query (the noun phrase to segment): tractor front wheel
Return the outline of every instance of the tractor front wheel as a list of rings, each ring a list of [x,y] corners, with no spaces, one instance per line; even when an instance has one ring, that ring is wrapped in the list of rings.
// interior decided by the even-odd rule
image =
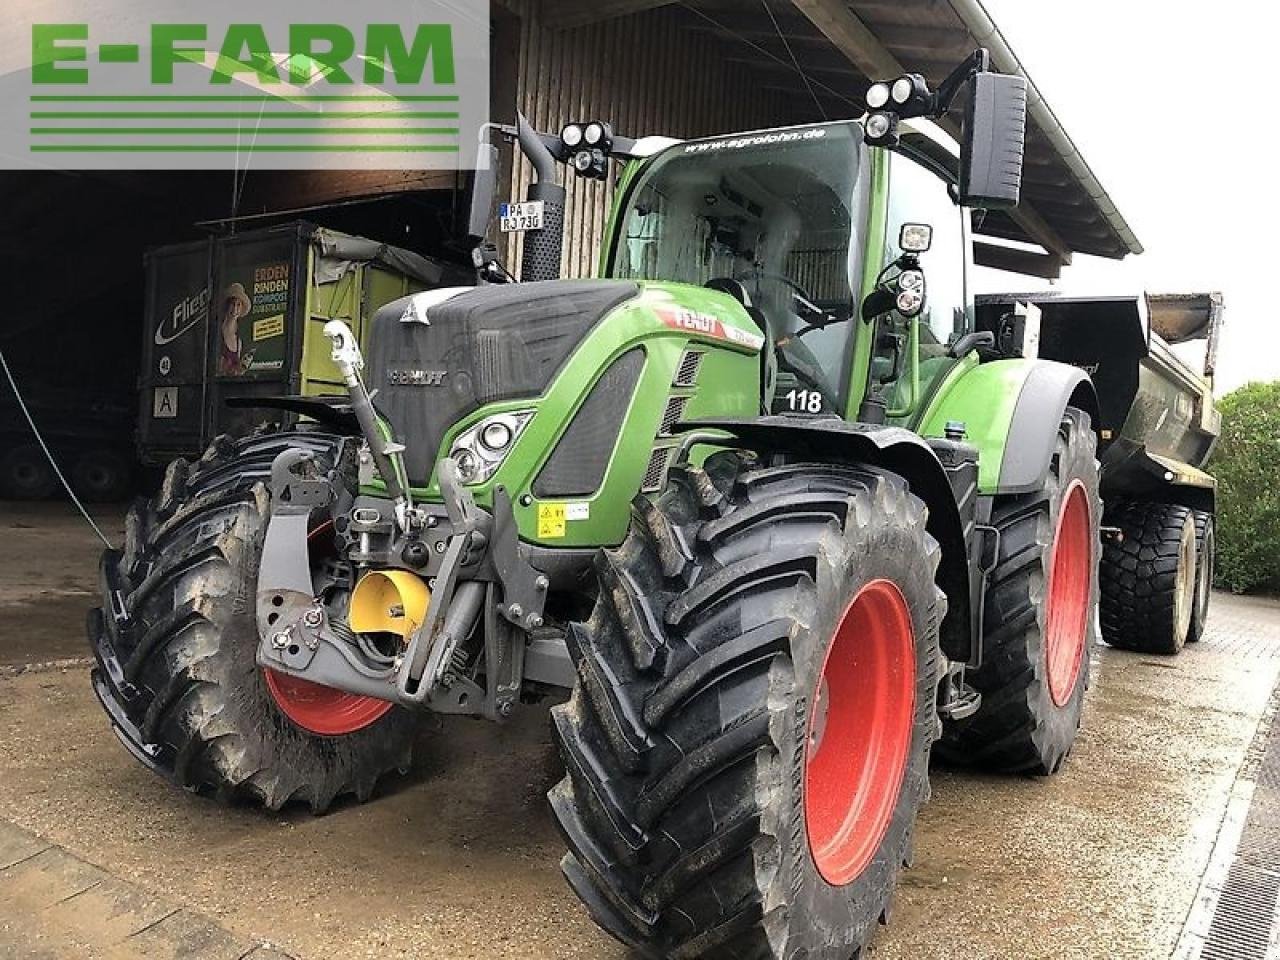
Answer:
[[[124,551],[105,551],[101,562],[104,608],[90,613],[89,631],[96,662],[92,682],[122,741],[138,759],[190,790],[227,800],[248,799],[274,810],[291,801],[302,801],[319,813],[341,794],[367,799],[382,774],[408,768],[415,726],[411,714],[382,700],[361,697],[261,670],[257,665],[256,582],[269,511],[267,483],[275,456],[290,446],[309,450],[322,470],[334,465],[337,438],[301,432],[215,443],[199,462],[174,461],[156,498],[133,508],[127,516]],[[312,532],[312,550],[317,558],[331,550],[332,528],[321,521]]]
[[[735,454],[720,454],[703,469],[676,468],[656,501],[637,500],[631,532],[622,546],[598,558],[599,599],[589,621],[571,626],[568,641],[580,676],[571,700],[554,710],[554,723],[568,772],[549,797],[569,850],[561,864],[569,882],[601,927],[647,956],[848,959],[865,946],[886,914],[899,871],[909,855],[917,811],[928,795],[928,756],[938,730],[936,700],[942,662],[937,632],[947,604],[934,579],[941,551],[925,530],[925,509],[900,476],[867,467],[806,463],[759,469]]]

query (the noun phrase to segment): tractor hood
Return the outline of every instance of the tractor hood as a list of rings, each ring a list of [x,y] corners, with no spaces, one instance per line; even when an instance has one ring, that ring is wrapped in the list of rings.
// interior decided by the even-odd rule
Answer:
[[[556,281],[429,291],[389,303],[375,314],[366,376],[380,414],[390,422],[397,436],[414,438],[403,455],[411,485],[428,483],[440,444],[450,426],[487,403],[542,395],[564,362],[601,319],[617,307],[640,294],[640,285],[630,281]]]

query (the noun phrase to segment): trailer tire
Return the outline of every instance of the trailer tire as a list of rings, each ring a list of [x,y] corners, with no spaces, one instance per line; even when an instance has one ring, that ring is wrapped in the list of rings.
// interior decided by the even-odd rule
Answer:
[[[1197,547],[1195,512],[1183,505],[1129,500],[1108,511],[1108,523],[1120,528],[1123,537],[1106,542],[1103,552],[1101,622],[1103,639],[1115,648],[1143,653],[1173,655],[1180,652],[1190,633],[1196,599]]]
[[[77,458],[72,469],[71,480],[73,488],[82,499],[92,502],[117,502],[127,497],[132,476],[131,465],[123,455],[110,449],[100,448],[88,451]]]
[[[1195,600],[1190,626],[1187,638],[1188,643],[1198,642],[1203,636],[1206,626],[1212,591],[1216,556],[1216,522],[1213,514],[1203,511],[1194,511],[1197,545]]]
[[[860,953],[886,916],[897,875],[908,860],[917,811],[929,795],[928,756],[938,730],[936,696],[942,671],[938,632],[947,601],[934,580],[941,549],[924,528],[925,509],[900,476],[870,467],[818,464],[758,468],[737,452],[714,456],[704,469],[676,467],[656,500],[637,499],[626,542],[596,558],[600,595],[589,620],[569,627],[568,641],[579,675],[571,700],[553,710],[554,727],[568,773],[548,796],[569,850],[561,864],[568,882],[603,929],[648,957],[734,957],[845,960]]]
[[[0,461],[0,495],[17,500],[42,500],[51,497],[58,488],[57,478],[43,451],[37,444],[23,444],[8,451]]]
[[[415,727],[411,713],[399,708],[384,709],[367,724],[344,735],[324,736],[306,730],[288,717],[255,660],[258,640],[254,607],[258,566],[269,510],[268,480],[273,459],[288,447],[306,447],[323,468],[333,463],[338,438],[299,432],[255,437],[235,443],[220,437],[194,465],[179,459],[168,466],[160,492],[151,501],[140,501],[128,512],[123,549],[105,551],[100,566],[104,607],[89,613],[89,637],[95,659],[91,682],[121,741],[139,760],[192,792],[211,794],[224,801],[249,800],[275,811],[291,801],[305,802],[318,814],[343,794],[366,800],[383,774],[408,768]]]
[[[983,623],[983,663],[966,678],[982,695],[981,706],[972,716],[946,723],[936,753],[948,762],[1003,771],[1047,775],[1057,772],[1071,751],[1080,725],[1092,651],[1096,638],[1100,507],[1096,440],[1088,413],[1069,406],[1061,421],[1049,472],[1039,492],[997,497],[990,522],[999,532],[998,556],[986,588]]]

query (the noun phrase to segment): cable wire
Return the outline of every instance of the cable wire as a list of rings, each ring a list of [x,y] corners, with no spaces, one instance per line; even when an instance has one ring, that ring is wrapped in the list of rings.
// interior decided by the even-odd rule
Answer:
[[[782,66],[792,70],[792,66],[768,49],[761,46],[685,0],[679,0],[680,6],[769,59]],[[835,98],[843,101],[856,108],[858,117],[865,113],[865,105],[839,92],[820,80],[811,80],[814,85]]]
[[[800,65],[790,44],[780,26],[767,0],[760,0],[771,21],[776,32],[793,64],[796,71],[804,83],[819,112],[819,116],[825,121],[829,120],[828,114],[817,95],[809,78]]]
[[[107,549],[114,549],[113,545],[102,532],[74,492],[63,474],[37,426],[24,400],[6,360],[2,349],[0,349],[0,364],[17,401],[20,409],[62,486],[85,520]]]

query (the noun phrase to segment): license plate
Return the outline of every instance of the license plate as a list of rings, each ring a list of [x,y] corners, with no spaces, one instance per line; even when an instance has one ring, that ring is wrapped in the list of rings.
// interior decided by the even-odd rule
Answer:
[[[521,203],[501,203],[499,209],[500,230],[504,233],[519,232],[544,229],[544,201],[528,201]]]

